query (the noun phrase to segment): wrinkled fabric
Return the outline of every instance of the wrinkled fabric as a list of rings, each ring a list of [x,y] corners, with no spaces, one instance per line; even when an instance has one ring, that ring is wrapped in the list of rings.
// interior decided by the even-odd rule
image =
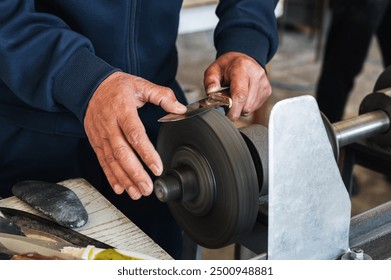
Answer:
[[[178,63],[176,41],[182,0],[1,0],[0,5],[0,177],[0,196],[7,197],[13,184],[23,180],[40,180],[56,182],[75,177],[84,177],[174,258],[179,258],[181,249],[181,232],[170,214],[166,205],[159,202],[153,195],[133,202],[126,194],[119,196],[114,193],[105,178],[86,136],[83,125],[85,111],[92,95],[101,82],[115,71],[122,71],[139,76],[159,85],[172,88],[180,102],[186,103],[182,90],[175,79]],[[277,29],[273,12],[276,0],[222,0],[216,13],[221,18],[215,34],[215,44],[219,55],[231,51],[240,51],[253,57],[263,66],[270,60],[277,47]],[[160,107],[146,103],[138,112],[152,143],[156,143],[159,126],[157,121],[164,113]]]

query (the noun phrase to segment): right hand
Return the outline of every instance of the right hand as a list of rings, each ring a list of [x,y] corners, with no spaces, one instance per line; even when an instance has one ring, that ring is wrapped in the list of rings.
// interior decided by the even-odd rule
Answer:
[[[204,79],[205,88],[207,93],[217,91],[223,86],[229,85],[230,89],[230,94],[233,102],[232,107],[228,112],[227,117],[233,121],[238,120],[241,115],[245,116],[260,108],[262,105],[272,93],[272,89],[267,75],[265,71],[259,63],[254,59],[242,53],[234,52],[227,52],[216,59],[208,68],[205,72]]]
[[[166,111],[170,113],[182,114],[186,112],[186,107],[178,102],[173,92],[170,88],[159,86],[139,77],[121,72],[115,72],[101,83],[90,100],[85,114],[84,125],[88,138],[96,154],[106,176],[115,193],[120,194],[126,190],[132,199],[139,199],[142,195],[147,196],[151,194],[153,189],[153,182],[140,161],[144,162],[154,175],[159,176],[163,170],[163,165],[159,155],[148,138],[144,127],[138,115],[137,109],[141,107],[147,102],[160,106]]]

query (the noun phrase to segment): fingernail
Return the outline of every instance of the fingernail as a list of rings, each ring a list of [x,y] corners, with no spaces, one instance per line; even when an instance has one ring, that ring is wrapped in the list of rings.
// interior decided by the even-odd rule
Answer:
[[[114,193],[115,192],[117,194],[122,194],[124,190],[120,185],[116,184],[113,186]]]
[[[152,164],[150,167],[151,171],[155,174],[154,175],[158,176],[161,175],[162,171],[162,168],[159,168],[156,164]]]
[[[133,200],[137,200],[141,197],[141,193],[133,186],[131,186],[127,188],[127,192],[129,195]]]
[[[216,84],[213,84],[208,86],[206,91],[207,93],[214,92],[220,89],[218,87]]]
[[[139,189],[144,196],[148,196],[151,193],[152,187],[147,184],[143,182],[141,182],[138,186]]]

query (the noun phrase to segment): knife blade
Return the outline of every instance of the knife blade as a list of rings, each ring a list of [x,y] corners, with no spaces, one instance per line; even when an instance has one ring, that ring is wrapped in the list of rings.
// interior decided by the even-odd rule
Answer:
[[[158,122],[169,122],[182,120],[190,118],[206,112],[214,108],[223,106],[229,109],[232,107],[232,100],[229,96],[229,87],[224,87],[226,88],[222,88],[218,91],[207,93],[206,99],[204,98],[191,104],[187,105],[187,109],[186,113],[182,114],[175,114],[171,113],[159,119]]]
[[[4,233],[0,233],[0,253],[4,253],[8,255],[22,257],[21,259],[49,259],[74,260],[148,260],[156,259],[143,253],[135,252],[113,248],[106,249],[102,248],[98,248],[92,245],[89,245],[85,247],[78,247],[55,243],[51,241],[47,241],[29,237]]]
[[[4,233],[0,233],[0,252],[5,253],[9,255],[22,255],[37,254],[44,257],[51,258],[57,258],[67,260],[72,260],[79,259],[69,254],[61,252],[60,250],[55,250],[59,246],[56,244],[50,244],[53,242],[48,242],[43,240],[39,240],[34,238],[16,235]]]
[[[11,222],[17,226],[27,235],[38,235],[42,236],[47,237],[55,241],[64,242],[70,245],[85,247],[88,245],[93,245],[100,248],[111,248],[113,247],[105,243],[89,237],[71,229],[61,226],[54,222],[36,215],[23,211],[16,209],[4,207],[0,207],[0,215]]]

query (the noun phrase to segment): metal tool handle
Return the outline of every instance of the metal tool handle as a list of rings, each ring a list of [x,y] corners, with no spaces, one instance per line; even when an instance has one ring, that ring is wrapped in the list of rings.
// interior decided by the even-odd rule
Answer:
[[[205,102],[209,102],[212,104],[216,104],[214,103],[218,102],[219,106],[226,106],[229,110],[232,106],[232,100],[229,96],[229,88],[227,87],[225,88],[223,88],[219,91],[215,92],[207,93],[207,99],[205,99]]]

